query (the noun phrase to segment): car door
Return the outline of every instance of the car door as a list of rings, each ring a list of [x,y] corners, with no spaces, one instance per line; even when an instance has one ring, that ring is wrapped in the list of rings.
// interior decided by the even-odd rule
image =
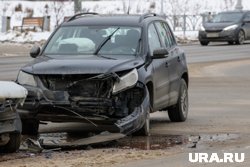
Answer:
[[[180,60],[181,59],[180,55],[181,53],[179,48],[177,47],[176,42],[172,33],[167,23],[163,22],[157,22],[156,25],[157,29],[159,32],[160,38],[164,46],[165,47],[166,47],[169,53],[169,54],[166,61],[167,61],[167,63],[169,74],[169,93],[168,91],[169,97],[169,105],[175,104],[178,98],[179,93],[180,81],[180,76],[179,72]]]
[[[244,26],[243,26],[245,31],[245,35],[246,39],[250,39],[250,13],[247,13],[244,18],[243,20],[244,24]]]
[[[152,59],[152,63],[151,63],[153,70],[153,75],[152,75],[154,87],[154,109],[160,109],[166,106],[169,102],[169,93],[168,95],[169,89],[169,82],[168,75],[167,58],[163,58],[159,59]],[[156,49],[162,48],[162,46],[156,29],[154,23],[151,23],[148,28],[148,38],[149,56],[153,56],[153,51]]]

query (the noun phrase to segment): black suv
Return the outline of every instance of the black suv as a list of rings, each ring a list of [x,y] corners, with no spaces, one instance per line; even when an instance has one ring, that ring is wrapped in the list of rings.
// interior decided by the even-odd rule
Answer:
[[[199,40],[201,45],[208,45],[210,41],[216,42],[221,41],[225,41],[229,43],[230,44],[243,44],[245,40],[249,40],[250,38],[250,11],[239,11],[235,10],[237,11],[232,11],[222,12],[216,15],[213,19],[206,23],[204,23],[199,32]]]
[[[39,121],[66,122],[88,122],[94,126],[103,125],[113,125],[117,131],[126,134],[130,134],[135,132],[146,135],[149,133],[149,113],[160,110],[167,110],[171,121],[181,122],[186,120],[188,112],[188,71],[184,52],[177,45],[173,34],[165,20],[155,14],[133,15],[99,15],[95,13],[82,13],[74,16],[65,22],[54,32],[41,50],[40,47],[32,47],[30,55],[35,58],[34,61],[23,67],[20,71],[16,82],[25,87],[28,91],[28,96],[23,107],[18,110],[22,119],[24,133],[33,134],[38,132]]]

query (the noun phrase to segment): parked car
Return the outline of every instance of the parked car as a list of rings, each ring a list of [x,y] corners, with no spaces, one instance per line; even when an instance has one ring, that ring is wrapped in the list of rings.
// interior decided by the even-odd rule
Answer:
[[[201,45],[205,46],[209,44],[209,42],[218,42],[225,41],[229,43],[230,44],[243,44],[245,40],[249,40],[250,38],[250,11],[229,11],[225,12],[222,12],[218,14],[209,22],[204,23],[199,32],[199,40]]]
[[[21,140],[21,134],[22,126],[20,118],[16,110],[17,105],[18,105],[23,102],[26,97],[27,93],[28,93],[26,89],[19,85],[13,82],[5,81],[0,81],[0,152],[14,152],[19,149],[20,144]]]
[[[81,121],[90,123],[94,126],[103,125],[113,125],[120,132],[126,134],[136,133],[147,135],[149,134],[149,113],[160,110],[167,110],[171,121],[185,121],[188,113],[188,72],[185,55],[182,49],[177,45],[173,34],[165,20],[155,14],[133,15],[100,15],[93,13],[82,13],[74,16],[62,24],[51,36],[41,51],[39,47],[34,47],[29,54],[36,59],[21,69],[17,78],[17,83],[28,89],[28,96],[23,106],[19,110],[22,120],[24,133],[36,134],[38,129],[39,121],[67,122],[76,121]]]

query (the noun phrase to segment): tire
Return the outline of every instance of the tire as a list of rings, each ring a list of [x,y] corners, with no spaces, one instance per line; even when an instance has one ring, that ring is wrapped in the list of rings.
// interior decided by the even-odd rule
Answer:
[[[238,34],[238,37],[236,41],[236,44],[240,45],[244,43],[245,39],[245,35],[244,31],[240,30]]]
[[[150,136],[150,115],[148,111],[145,121],[145,122],[142,128],[137,131],[134,133],[133,134],[133,135],[138,136]]]
[[[24,119],[22,121],[22,134],[25,135],[37,135],[38,133],[39,126],[39,122],[38,120]]]
[[[187,85],[184,79],[181,79],[181,81],[179,95],[177,102],[177,104],[168,108],[168,113],[169,117],[172,122],[183,122],[187,119],[188,111],[188,90]]]
[[[200,44],[203,46],[207,46],[209,43],[209,41],[200,41]]]
[[[234,41],[228,41],[229,46],[230,45],[233,45],[234,43]]]
[[[149,96],[149,109],[147,111],[145,120],[144,124],[141,129],[140,129],[137,131],[133,133],[133,135],[138,136],[150,136],[150,114],[152,110],[152,106],[150,98],[152,97],[150,95],[148,90],[147,88],[147,92]]]
[[[11,133],[9,134],[9,138],[10,138],[8,143],[5,145],[0,147],[0,152],[7,153],[11,153],[15,152],[19,149],[21,141],[21,134],[19,133]]]

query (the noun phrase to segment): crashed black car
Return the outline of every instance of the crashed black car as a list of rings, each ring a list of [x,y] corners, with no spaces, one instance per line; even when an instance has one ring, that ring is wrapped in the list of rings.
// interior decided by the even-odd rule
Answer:
[[[188,112],[188,71],[184,52],[177,45],[173,34],[165,20],[155,14],[133,15],[100,15],[93,13],[81,13],[72,17],[61,25],[51,36],[41,50],[39,47],[33,47],[30,53],[32,57],[35,57],[34,61],[28,64],[21,69],[17,78],[17,83],[24,86],[28,91],[28,96],[23,107],[20,107],[19,112],[22,119],[24,133],[34,134],[38,132],[39,121],[66,122],[88,122],[94,126],[103,125],[113,125],[120,132],[126,134],[136,133],[147,135],[149,132],[149,113],[161,110],[168,111],[169,116],[171,121],[181,122],[186,120]]]

